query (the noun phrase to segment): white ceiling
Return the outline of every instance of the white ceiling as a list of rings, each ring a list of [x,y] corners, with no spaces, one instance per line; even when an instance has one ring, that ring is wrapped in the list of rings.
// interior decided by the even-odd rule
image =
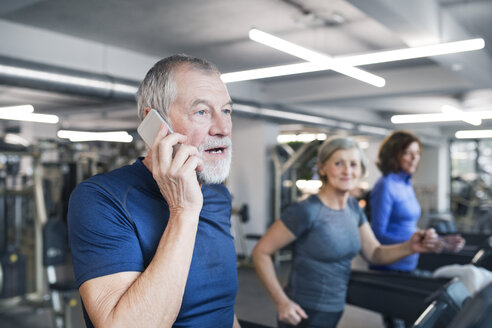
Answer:
[[[247,69],[300,62],[300,60],[249,40],[248,33],[250,28],[255,27],[311,49],[331,55],[348,55],[478,37],[485,38],[485,50],[430,58],[364,66],[360,68],[386,78],[386,87],[377,88],[330,71],[230,84],[231,93],[239,89],[258,90],[258,95],[241,92],[236,97],[243,101],[252,101],[289,110],[394,128],[388,117],[394,113],[422,113],[439,112],[443,103],[460,106],[465,110],[492,109],[492,0],[217,0],[138,0],[3,0],[0,4],[0,21],[22,25],[79,39],[129,50],[153,58],[160,58],[172,53],[188,53],[206,58],[215,63],[223,73]],[[132,128],[135,104],[79,96],[75,97],[52,92],[23,89],[22,85],[14,87],[3,81],[0,87],[0,105],[10,105],[28,100],[41,112],[51,112],[61,115],[68,126],[99,129]],[[439,132],[451,133],[455,130],[472,127],[465,123],[439,124]],[[95,123],[82,123],[93,114],[101,118]],[[26,54],[4,51],[11,57],[22,57]],[[4,55],[1,50],[10,46],[0,44],[0,55]],[[486,120],[481,127],[492,127]],[[405,128],[419,128],[408,124]],[[434,124],[423,127],[438,127]]]

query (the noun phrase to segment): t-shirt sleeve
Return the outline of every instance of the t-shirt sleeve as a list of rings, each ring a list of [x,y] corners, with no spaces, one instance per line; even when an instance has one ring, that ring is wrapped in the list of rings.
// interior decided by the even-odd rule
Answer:
[[[306,232],[311,228],[313,219],[313,215],[310,215],[308,205],[304,202],[296,203],[288,207],[282,214],[280,219],[286,226],[297,238]]]
[[[367,217],[363,210],[358,204],[356,201],[356,203],[358,212],[358,216],[359,220],[358,221],[358,225],[359,227],[363,225],[364,223],[368,221],[367,218]]]
[[[89,279],[124,271],[144,271],[143,255],[139,247],[134,247],[139,244],[134,225],[121,202],[107,190],[95,183],[83,182],[72,192],[69,203],[68,218],[69,241],[72,253],[74,269],[76,280],[78,286]]]
[[[356,199],[355,199],[351,197],[349,199],[349,205],[352,209],[355,214],[358,227],[359,227],[366,222],[367,222],[367,218],[364,212],[360,206],[359,205]]]

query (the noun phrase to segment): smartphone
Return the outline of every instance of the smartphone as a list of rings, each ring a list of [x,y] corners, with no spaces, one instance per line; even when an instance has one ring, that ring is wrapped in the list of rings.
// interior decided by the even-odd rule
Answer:
[[[140,124],[137,129],[137,131],[149,148],[151,147],[156,137],[160,127],[163,122],[168,128],[169,134],[174,133],[174,131],[164,118],[160,115],[158,111],[154,109],[151,109],[144,119]],[[173,158],[180,145],[179,143],[173,147]]]

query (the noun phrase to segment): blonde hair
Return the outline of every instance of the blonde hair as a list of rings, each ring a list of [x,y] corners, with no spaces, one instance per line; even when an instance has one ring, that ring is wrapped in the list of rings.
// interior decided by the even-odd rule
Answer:
[[[366,172],[367,166],[367,161],[365,155],[357,142],[353,139],[348,137],[337,136],[333,136],[326,139],[318,149],[318,174],[323,183],[327,183],[326,177],[321,174],[319,169],[325,162],[329,160],[334,153],[339,150],[357,149],[359,151],[361,164],[362,174],[363,176]]]

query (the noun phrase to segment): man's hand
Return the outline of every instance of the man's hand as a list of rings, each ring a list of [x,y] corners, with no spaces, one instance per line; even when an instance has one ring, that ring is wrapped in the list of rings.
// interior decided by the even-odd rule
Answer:
[[[200,186],[196,177],[196,171],[202,169],[203,162],[196,147],[183,144],[182,143],[186,141],[187,137],[178,133],[167,135],[168,132],[166,127],[163,123],[151,149],[152,153],[152,175],[159,187],[161,193],[168,203],[171,214],[176,213],[188,212],[199,213],[203,204],[203,197]],[[182,144],[173,158],[173,146],[178,143]]]
[[[280,321],[287,323],[294,326],[300,323],[302,319],[307,319],[308,317],[304,310],[296,303],[289,299],[289,300],[283,303],[277,305],[277,310]]]
[[[441,246],[441,241],[440,243],[439,237],[433,228],[425,230],[419,230],[413,234],[409,241],[410,248],[414,253],[418,253],[433,252],[438,251]]]

